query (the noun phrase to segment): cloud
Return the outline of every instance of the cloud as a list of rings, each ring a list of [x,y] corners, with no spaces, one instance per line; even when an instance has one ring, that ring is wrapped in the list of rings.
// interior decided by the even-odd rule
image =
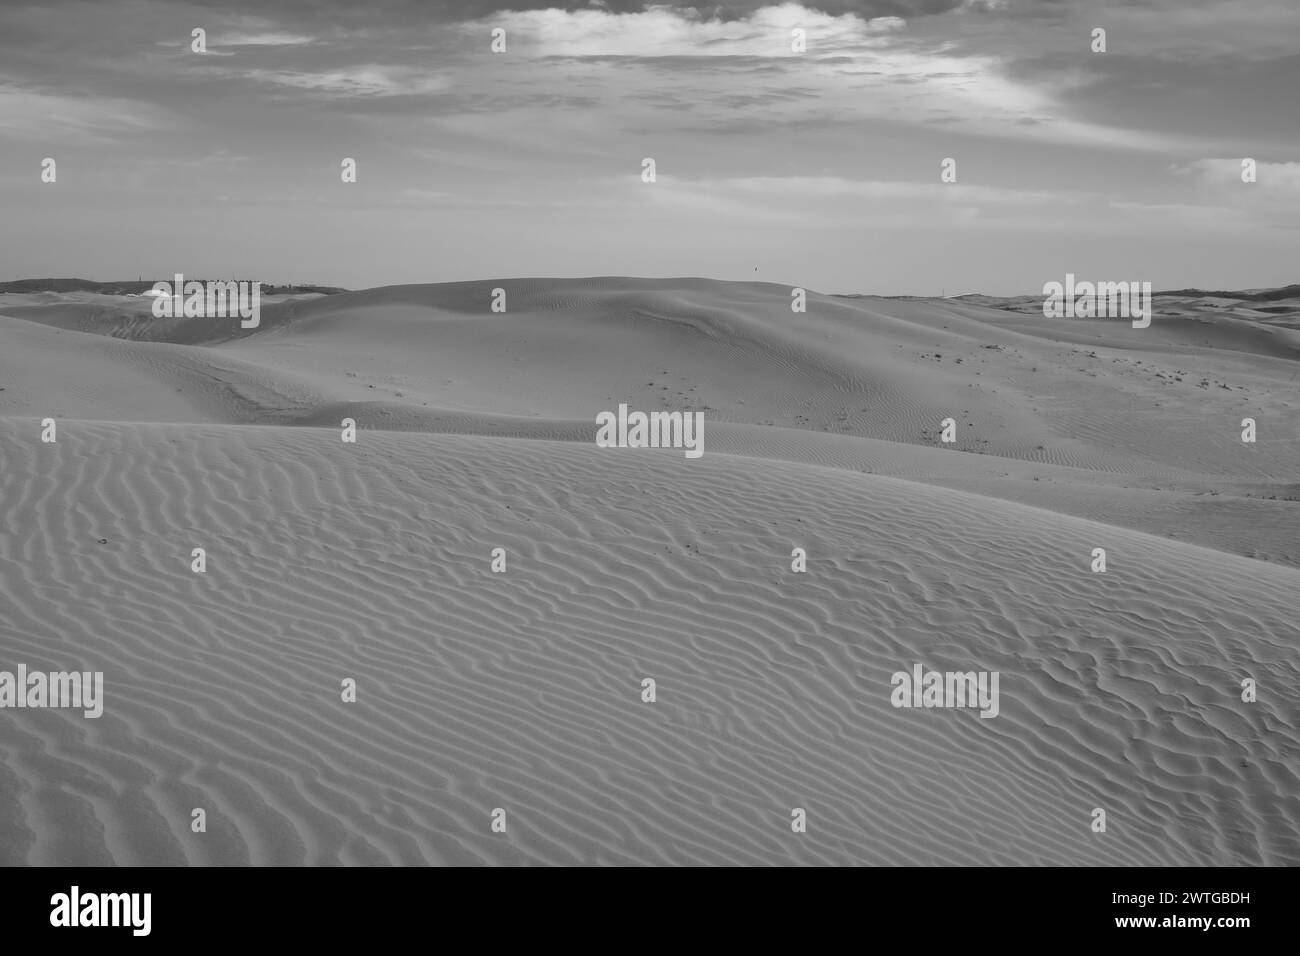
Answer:
[[[920,229],[939,227],[1015,228],[1036,231],[1058,229],[1063,215],[1086,220],[1092,209],[1105,205],[1105,198],[1094,194],[998,187],[984,184],[945,184],[938,182],[937,167],[934,182],[849,179],[841,176],[779,176],[679,177],[659,174],[656,183],[635,193],[646,205],[698,215],[704,211],[741,220],[805,229],[827,226],[840,227],[857,216],[873,228]],[[600,183],[607,188],[618,185],[617,179]]]
[[[528,73],[526,86],[580,82],[596,83],[612,111],[629,96],[662,103],[667,112],[691,110],[690,128],[751,129],[762,123],[785,128],[815,126],[820,119],[839,124],[881,120],[918,126],[940,122],[957,133],[1092,146],[1121,151],[1182,151],[1199,141],[1152,129],[1117,129],[1105,123],[1071,114],[1061,95],[1088,81],[1088,73],[1034,70],[1018,76],[1007,49],[985,51],[988,41],[967,46],[963,30],[936,35],[915,30],[912,22],[893,16],[865,20],[854,13],[834,14],[788,2],[760,7],[734,20],[661,5],[630,13],[601,8],[532,10],[485,18],[460,26],[459,35],[465,49],[487,48],[490,29],[505,26],[508,53],[482,57],[464,68],[473,72],[472,88],[509,94],[512,79],[523,74],[522,60],[545,58],[557,65]],[[791,31],[798,28],[806,34],[806,53],[793,51]],[[1017,55],[1040,55],[1032,42],[1017,49]],[[798,90],[798,103],[787,92]]]
[[[467,41],[486,37],[490,28],[500,26],[507,30],[509,53],[530,56],[573,57],[703,57],[714,58],[744,56],[793,57],[791,31],[796,28],[806,29],[809,49],[815,52],[870,48],[881,44],[873,38],[901,29],[906,22],[896,17],[865,20],[852,13],[832,15],[788,2],[760,7],[739,18],[703,17],[695,8],[682,9],[656,4],[639,11],[622,12],[601,8],[570,11],[554,8],[516,12],[506,17],[488,17],[465,24],[459,29]]]
[[[787,198],[818,199],[851,197],[872,200],[928,201],[960,204],[1025,205],[1083,201],[1079,195],[1058,191],[1006,188],[980,184],[946,184],[939,182],[936,165],[934,181],[925,183],[918,182],[871,180],[855,180],[837,176],[753,176],[695,180],[691,184],[692,188],[710,192],[729,192],[760,196],[783,196]]]
[[[123,98],[100,96],[84,96],[40,91],[0,81],[0,114],[5,120],[0,126],[0,138],[50,144],[51,148],[68,143],[85,145],[126,138],[144,131],[161,129],[167,125],[162,111],[149,104]]]
[[[387,97],[436,93],[444,91],[452,85],[447,75],[410,68],[372,65],[335,69],[309,70],[275,69],[230,70],[228,74],[246,77],[260,83],[292,88],[320,94],[344,97]]]
[[[280,32],[270,33],[220,33],[209,38],[209,47],[214,46],[300,46],[314,42],[315,38],[311,36]]]
[[[91,144],[72,184],[94,167],[106,183],[96,201],[146,209],[163,194],[224,196],[258,210],[286,203],[320,216],[376,208],[425,235],[450,211],[494,237],[581,220],[582,233],[561,234],[604,251],[636,214],[674,235],[725,248],[727,236],[800,234],[816,268],[839,241],[908,232],[920,250],[959,232],[976,249],[983,229],[1025,252],[1051,251],[1043,236],[1093,236],[1098,247],[1155,250],[1258,233],[1262,249],[1299,219],[1295,157],[1300,156],[1299,59],[1291,50],[1300,22],[1297,0],[832,0],[797,3],[644,4],[630,0],[438,0],[279,0],[273,5],[247,0],[42,0],[0,3],[0,137],[62,160],[61,143]],[[1264,157],[1256,185],[1240,184],[1238,159],[1208,159],[1253,152]],[[341,188],[337,161],[346,154],[360,158],[362,187]],[[208,30],[208,57],[188,52],[190,29]],[[940,159],[958,159],[959,183],[938,183]],[[657,158],[659,183],[639,183],[643,156]],[[1093,25],[1109,30],[1106,55],[1088,49]],[[491,53],[491,29],[507,28],[508,53]],[[269,231],[281,239],[305,228],[296,216]],[[790,49],[793,29],[806,30],[807,52]],[[17,189],[0,194],[6,209],[24,199]],[[1017,269],[1013,253],[989,268]]]
[[[1188,185],[1196,209],[1207,213],[1188,213],[1185,209],[1155,210],[1158,214],[1176,216],[1183,225],[1217,231],[1228,225],[1238,223],[1294,230],[1300,227],[1300,162],[1256,161],[1256,181],[1250,184],[1242,180],[1242,158],[1204,158],[1180,164],[1171,164],[1169,170],[1175,177]]]
[[[1204,158],[1181,164],[1171,164],[1170,169],[1175,175],[1192,179],[1199,185],[1210,187],[1216,190],[1236,192],[1243,188],[1265,192],[1275,197],[1283,196],[1300,200],[1300,162],[1281,162],[1255,161],[1256,182],[1247,184],[1242,178],[1244,157],[1232,158]]]

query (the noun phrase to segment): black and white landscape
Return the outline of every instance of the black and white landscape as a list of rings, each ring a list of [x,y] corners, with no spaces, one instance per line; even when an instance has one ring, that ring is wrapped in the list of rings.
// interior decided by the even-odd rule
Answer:
[[[1300,111],[1295,0],[1039,3],[1026,0],[834,0],[818,4],[455,3],[43,2],[0,8],[0,864],[1144,865],[1300,865],[1300,285]]]

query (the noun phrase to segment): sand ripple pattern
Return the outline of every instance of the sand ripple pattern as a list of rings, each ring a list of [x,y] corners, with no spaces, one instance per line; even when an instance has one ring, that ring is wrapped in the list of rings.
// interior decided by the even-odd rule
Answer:
[[[105,671],[105,716],[95,721],[67,711],[0,710],[0,864],[1300,864],[1300,654],[1295,613],[1299,571],[1075,518],[897,478],[783,461],[595,448],[570,442],[366,431],[353,447],[333,429],[61,421],[57,445],[40,445],[35,420],[0,419],[0,666]],[[1001,715],[891,709],[889,675],[918,661],[937,669],[1001,671]],[[1109,573],[1089,572],[1089,551],[1107,547]],[[790,572],[792,547],[809,550],[808,574]],[[208,573],[189,571],[191,548],[207,548]],[[509,572],[490,573],[489,551],[506,548]],[[790,832],[792,807],[808,809],[808,833]],[[508,833],[489,832],[492,808],[508,810]],[[1090,832],[1090,810],[1107,809],[1108,833]],[[208,833],[190,832],[192,808],[207,809]],[[641,678],[658,681],[658,703],[640,701]],[[1240,701],[1239,682],[1258,680],[1258,703]],[[358,703],[340,701],[342,678],[357,679]]]

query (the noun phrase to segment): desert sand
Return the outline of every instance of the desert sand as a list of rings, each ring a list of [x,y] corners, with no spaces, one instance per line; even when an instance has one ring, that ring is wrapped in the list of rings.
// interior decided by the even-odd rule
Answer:
[[[153,319],[148,299],[77,292],[0,295],[0,668],[104,671],[104,716],[68,710],[0,710],[0,864],[767,864],[1298,865],[1300,850],[1300,301],[1161,296],[1148,330],[1119,319],[1044,319],[1034,301],[809,296],[806,314],[791,312],[790,286],[691,279],[498,279],[267,299],[255,331],[228,319]],[[893,708],[890,675],[919,662],[932,669],[1001,673],[1001,713]],[[619,406],[704,412],[704,453],[595,447],[595,415]],[[491,289],[507,290],[507,312],[490,312]],[[1241,442],[1242,418],[1257,420],[1258,441]],[[340,441],[342,419],[356,419],[357,442]],[[43,418],[57,420],[57,442],[41,442]],[[193,548],[207,550],[207,572],[191,572]],[[791,809],[806,810],[807,832],[792,832]],[[958,440],[940,442],[941,420],[952,417]],[[806,549],[807,572],[792,571],[792,549]],[[192,832],[193,809],[205,809],[207,832]],[[506,550],[507,571],[492,572],[494,548]]]

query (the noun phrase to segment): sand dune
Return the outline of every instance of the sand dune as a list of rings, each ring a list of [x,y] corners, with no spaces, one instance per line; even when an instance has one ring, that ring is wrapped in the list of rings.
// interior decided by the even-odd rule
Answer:
[[[786,286],[689,280],[496,280],[274,301],[253,333],[207,319],[151,325],[136,302],[77,293],[0,297],[0,667],[104,670],[105,715],[0,709],[0,864],[1269,864],[1300,864],[1300,697],[1297,384],[1290,329],[1237,328],[1225,313],[1206,334],[1197,302],[1139,332],[1122,323],[1049,322],[993,303],[810,296],[808,314],[791,313]],[[594,447],[594,416],[620,404],[705,410],[705,455]],[[893,708],[890,675],[918,661],[931,669],[1000,671],[1001,713]],[[938,442],[939,421],[953,415],[960,426],[955,448]],[[1260,422],[1256,446],[1238,440],[1245,415]],[[43,417],[58,420],[58,443],[39,442]],[[341,418],[358,420],[358,443],[340,442]],[[791,571],[792,548],[808,549],[808,573]],[[207,573],[190,572],[193,547],[208,550]],[[510,296],[506,314],[487,308],[496,286]],[[1107,573],[1091,573],[1092,548],[1107,549]],[[808,810],[807,833],[790,831],[794,807]],[[208,832],[190,832],[193,808],[207,810]],[[506,549],[508,571],[492,573],[491,549]],[[357,703],[340,700],[342,679],[357,680]],[[507,833],[489,829],[495,807],[507,810]],[[1107,810],[1107,833],[1089,829],[1095,807]],[[1246,677],[1260,686],[1256,703],[1240,700]],[[641,701],[644,677],[657,680],[657,701]]]
[[[1296,350],[1261,356],[1257,341],[1238,348],[1197,344],[1201,313],[1185,305],[1186,321],[1166,317],[1141,331],[1120,320],[1050,320],[963,301],[812,296],[808,314],[791,313],[787,286],[697,280],[505,280],[395,288],[267,302],[259,330],[244,332],[235,320],[146,320],[147,302],[87,294],[0,296],[0,318],[8,346],[0,356],[0,414],[123,420],[336,426],[350,416],[363,428],[490,434],[590,441],[594,416],[618,405],[701,409],[721,451],[898,474],[1047,506],[1073,514],[1161,533],[1247,555],[1300,565],[1293,513],[1300,459]],[[42,371],[57,353],[75,370],[68,384],[47,381]],[[959,424],[955,446],[939,445],[940,422],[951,415]],[[1255,418],[1261,439],[1251,446],[1240,442],[1241,419]],[[508,312],[489,309],[493,288],[507,289]],[[84,318],[91,297],[99,319]],[[941,460],[953,451],[980,453]]]

